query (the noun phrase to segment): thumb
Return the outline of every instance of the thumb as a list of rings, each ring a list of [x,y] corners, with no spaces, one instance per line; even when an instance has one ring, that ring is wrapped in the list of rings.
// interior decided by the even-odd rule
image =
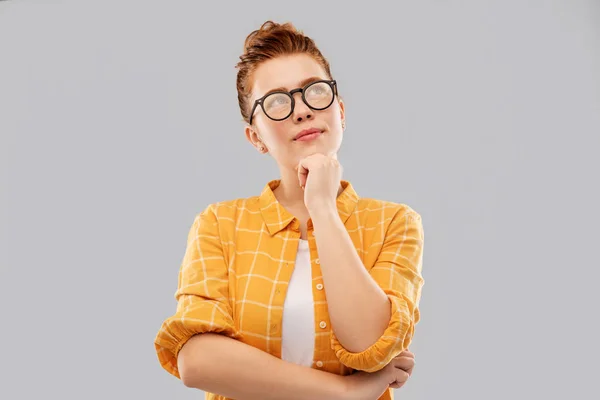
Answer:
[[[301,162],[300,162],[296,168],[299,184],[303,189],[305,187],[308,173],[308,169],[303,166]]]

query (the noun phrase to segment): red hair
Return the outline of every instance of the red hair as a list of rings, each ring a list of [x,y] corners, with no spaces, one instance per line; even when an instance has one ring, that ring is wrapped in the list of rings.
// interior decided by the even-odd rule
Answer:
[[[251,107],[249,103],[252,90],[252,80],[253,74],[257,67],[266,61],[282,55],[301,54],[307,54],[313,57],[323,68],[330,79],[332,79],[329,63],[322,54],[312,39],[304,34],[290,23],[279,24],[269,20],[262,24],[261,28],[250,33],[247,37],[244,44],[244,53],[239,57],[240,61],[235,65],[238,70],[236,83],[240,110],[244,121],[249,122],[249,115]]]

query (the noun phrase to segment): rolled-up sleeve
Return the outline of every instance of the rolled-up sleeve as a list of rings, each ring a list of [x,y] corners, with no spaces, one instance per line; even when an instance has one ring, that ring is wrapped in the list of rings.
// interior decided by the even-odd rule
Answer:
[[[422,275],[422,266],[424,239],[424,234],[421,216],[412,209],[408,208],[406,210],[397,212],[391,221],[385,236],[381,250],[375,263],[369,273],[387,295],[390,302],[391,314],[390,322],[380,338],[365,350],[357,353],[350,352],[342,346],[335,334],[331,331],[331,346],[340,362],[353,369],[369,372],[374,372],[382,369],[395,357],[409,347],[413,337],[415,326],[420,321],[419,303],[424,282]]]
[[[228,299],[228,273],[220,238],[217,219],[212,204],[196,216],[188,233],[186,250],[179,270],[178,281],[178,286],[174,296],[177,302],[175,313],[171,316],[164,320],[155,338],[154,345],[161,366],[174,376],[180,378],[177,363],[177,356],[184,344],[195,334],[210,332],[219,333],[238,339],[240,335],[236,330],[232,318],[232,311]]]

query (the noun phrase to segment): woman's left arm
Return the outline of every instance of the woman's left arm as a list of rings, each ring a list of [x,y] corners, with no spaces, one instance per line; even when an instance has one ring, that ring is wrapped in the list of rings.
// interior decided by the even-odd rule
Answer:
[[[418,305],[424,280],[421,275],[424,237],[421,216],[409,207],[403,205],[393,216],[388,226],[378,258],[370,271],[365,268],[344,225],[335,210],[326,210],[311,213],[326,293],[332,331],[331,338],[332,347],[342,363],[354,369],[370,372],[381,370],[396,356],[409,347],[415,327],[420,318]]]

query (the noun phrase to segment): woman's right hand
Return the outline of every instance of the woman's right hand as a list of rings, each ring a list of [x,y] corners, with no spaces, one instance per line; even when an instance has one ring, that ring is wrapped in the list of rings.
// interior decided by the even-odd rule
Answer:
[[[399,388],[403,386],[411,375],[414,365],[414,354],[408,350],[406,350],[393,359],[387,366],[377,372],[371,373],[360,371],[345,377],[347,385],[346,397],[343,398],[350,400],[377,400],[389,388]]]

